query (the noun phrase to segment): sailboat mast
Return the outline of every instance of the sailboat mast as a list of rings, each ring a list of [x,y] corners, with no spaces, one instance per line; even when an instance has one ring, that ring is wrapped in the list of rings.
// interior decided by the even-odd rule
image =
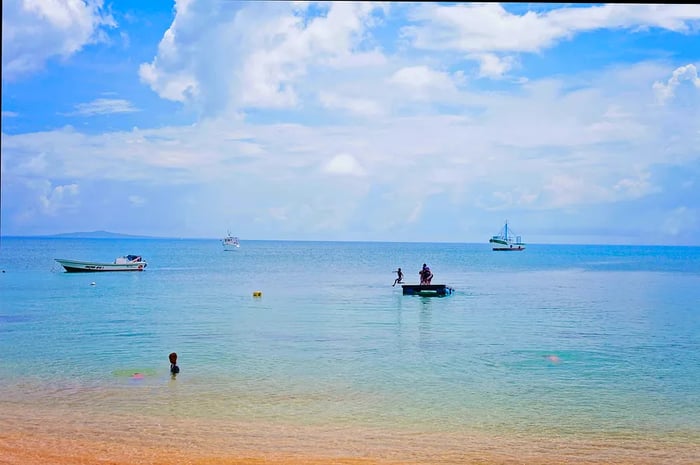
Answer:
[[[506,219],[504,231],[505,232],[504,236],[505,234],[505,239],[508,240],[508,228],[507,221]]]

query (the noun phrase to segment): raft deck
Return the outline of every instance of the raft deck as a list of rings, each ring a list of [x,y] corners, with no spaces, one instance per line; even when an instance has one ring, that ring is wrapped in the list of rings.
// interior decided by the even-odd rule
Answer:
[[[403,295],[437,296],[445,296],[453,293],[454,289],[444,284],[425,285],[405,284],[401,286],[403,290]]]

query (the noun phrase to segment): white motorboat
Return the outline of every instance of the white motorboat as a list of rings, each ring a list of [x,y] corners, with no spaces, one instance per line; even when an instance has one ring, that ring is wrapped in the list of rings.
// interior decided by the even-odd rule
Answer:
[[[231,251],[236,250],[241,247],[240,246],[239,239],[234,236],[233,237],[229,231],[228,234],[222,241],[223,247],[225,251]]]
[[[97,272],[120,271],[142,271],[146,268],[147,264],[140,255],[126,255],[115,259],[113,263],[93,262],[65,259],[54,259],[65,268],[66,272]]]

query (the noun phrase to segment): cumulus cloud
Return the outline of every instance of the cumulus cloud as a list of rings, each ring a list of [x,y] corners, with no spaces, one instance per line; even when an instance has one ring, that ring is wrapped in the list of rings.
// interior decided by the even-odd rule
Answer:
[[[663,82],[657,81],[653,84],[653,89],[656,94],[658,102],[662,104],[673,98],[677,87],[684,81],[688,81],[697,88],[700,89],[700,78],[696,67],[692,64],[688,64],[677,68],[673,71],[672,75],[665,84]]]
[[[176,17],[159,44],[158,53],[152,62],[141,64],[140,78],[163,98],[200,105],[206,114],[218,113],[227,107],[283,108],[295,106],[300,102],[296,85],[307,73],[309,66],[316,65],[340,68],[384,61],[381,53],[375,49],[367,50],[363,48],[366,30],[374,25],[373,17],[386,7],[368,2],[332,2],[319,6],[320,13],[306,2],[288,3],[276,2],[244,3],[237,10],[232,4],[211,0],[194,0],[176,3]]]
[[[479,62],[480,67],[479,72],[479,76],[497,79],[501,78],[513,68],[516,62],[515,57],[509,56],[499,57],[498,55],[491,53],[483,53],[479,54],[471,54],[468,57]]]
[[[323,166],[323,171],[330,174],[339,175],[364,176],[366,175],[365,171],[356,158],[348,154],[339,154],[334,157]]]
[[[15,80],[24,75],[40,70],[48,59],[55,57],[67,58],[80,50],[86,45],[100,40],[100,33],[104,28],[116,27],[116,22],[104,9],[102,0],[18,0],[3,2],[2,29],[2,54],[3,80]]]
[[[42,213],[52,216],[56,215],[61,211],[75,206],[77,201],[80,190],[78,184],[72,184],[52,186],[50,182],[42,182],[39,189],[38,202]]]

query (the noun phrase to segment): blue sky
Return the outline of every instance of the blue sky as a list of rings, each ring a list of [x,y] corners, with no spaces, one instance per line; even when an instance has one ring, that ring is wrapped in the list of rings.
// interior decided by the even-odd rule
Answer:
[[[700,5],[488,3],[242,2],[223,0],[154,1],[12,0],[3,2],[1,235],[35,235],[97,230],[171,237],[222,237],[228,230],[244,239],[486,242],[506,221],[527,243],[575,243],[700,245]]]

